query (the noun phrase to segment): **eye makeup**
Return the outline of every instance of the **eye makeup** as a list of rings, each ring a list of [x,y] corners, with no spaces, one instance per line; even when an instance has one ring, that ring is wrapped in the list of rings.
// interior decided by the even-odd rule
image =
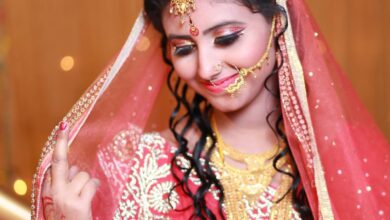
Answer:
[[[238,22],[227,22],[212,27],[204,31],[202,35],[208,35],[212,36],[213,40],[213,44],[218,47],[225,47],[231,45],[240,38],[240,36],[244,34],[244,30],[246,29],[246,25],[242,23]],[[171,50],[173,55],[179,57],[188,55],[193,52],[197,48],[196,44],[192,38],[186,35],[171,35],[168,37]]]
[[[189,40],[185,39],[172,39],[170,42],[173,54],[176,56],[184,56],[190,54],[195,47],[195,43]]]
[[[245,25],[231,24],[232,25],[228,25],[221,27],[214,31],[213,36],[216,37],[224,35],[226,35],[234,33],[242,32],[246,27]]]
[[[220,29],[215,31],[213,35],[214,35],[215,39],[214,40],[214,44],[218,46],[227,46],[233,44],[242,34],[243,36],[243,31],[245,30],[245,26],[235,25],[231,25],[233,26],[229,26],[221,28]]]

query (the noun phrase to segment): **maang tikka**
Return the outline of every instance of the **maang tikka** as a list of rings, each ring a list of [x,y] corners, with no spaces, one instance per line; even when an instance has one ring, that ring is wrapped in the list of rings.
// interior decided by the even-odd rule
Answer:
[[[194,25],[190,16],[190,13],[195,11],[196,7],[195,4],[195,0],[171,0],[170,5],[170,13],[175,15],[180,16],[180,20],[181,24],[184,24],[185,22],[186,17],[189,19],[190,29],[189,31],[192,36],[198,36],[199,32],[198,28]]]

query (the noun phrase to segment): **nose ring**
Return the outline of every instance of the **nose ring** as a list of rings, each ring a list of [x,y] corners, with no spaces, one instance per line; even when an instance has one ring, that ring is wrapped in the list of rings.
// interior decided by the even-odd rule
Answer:
[[[218,62],[217,64],[213,66],[213,71],[214,73],[212,74],[217,74],[221,73],[222,69],[222,62]],[[215,87],[216,85],[214,81],[213,80],[209,80],[210,83]]]
[[[221,72],[222,70],[222,62],[217,63],[215,66],[214,64],[213,70],[215,74],[216,72],[216,74]]]

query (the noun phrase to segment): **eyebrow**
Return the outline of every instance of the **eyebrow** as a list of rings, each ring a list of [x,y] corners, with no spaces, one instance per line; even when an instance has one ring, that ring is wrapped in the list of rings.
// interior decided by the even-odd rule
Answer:
[[[205,35],[215,30],[224,26],[235,24],[244,24],[243,22],[235,21],[226,21],[213,26],[203,31],[203,35]],[[180,39],[189,40],[193,40],[193,38],[189,35],[183,35],[169,34],[168,39],[169,41],[173,39]]]
[[[205,35],[211,32],[216,29],[220,28],[224,26],[235,24],[237,25],[238,24],[244,24],[243,22],[235,21],[225,21],[227,22],[223,22],[219,24],[213,26],[203,31],[203,35]]]

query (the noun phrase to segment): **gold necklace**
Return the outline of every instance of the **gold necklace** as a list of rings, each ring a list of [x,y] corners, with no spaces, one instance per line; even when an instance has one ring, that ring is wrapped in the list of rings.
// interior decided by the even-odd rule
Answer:
[[[230,146],[224,143],[217,127],[214,117],[211,120],[212,127],[215,133],[217,143],[216,143],[218,151],[213,154],[211,159],[220,172],[220,180],[224,190],[225,198],[225,208],[228,219],[249,219],[248,213],[251,213],[250,209],[256,205],[256,203],[268,188],[277,172],[272,165],[272,157],[281,151],[282,147],[276,147],[264,153],[250,154],[243,153],[236,150]],[[291,215],[291,197],[289,195],[277,204],[273,204],[270,215],[271,219],[288,219]],[[277,191],[272,198],[278,199],[288,191],[291,181],[287,176],[283,175]],[[234,160],[247,163],[247,170],[239,169],[225,163],[225,156],[228,156]],[[287,159],[284,157],[278,161],[277,167],[282,167],[287,164]],[[285,216],[285,218],[280,217]]]

